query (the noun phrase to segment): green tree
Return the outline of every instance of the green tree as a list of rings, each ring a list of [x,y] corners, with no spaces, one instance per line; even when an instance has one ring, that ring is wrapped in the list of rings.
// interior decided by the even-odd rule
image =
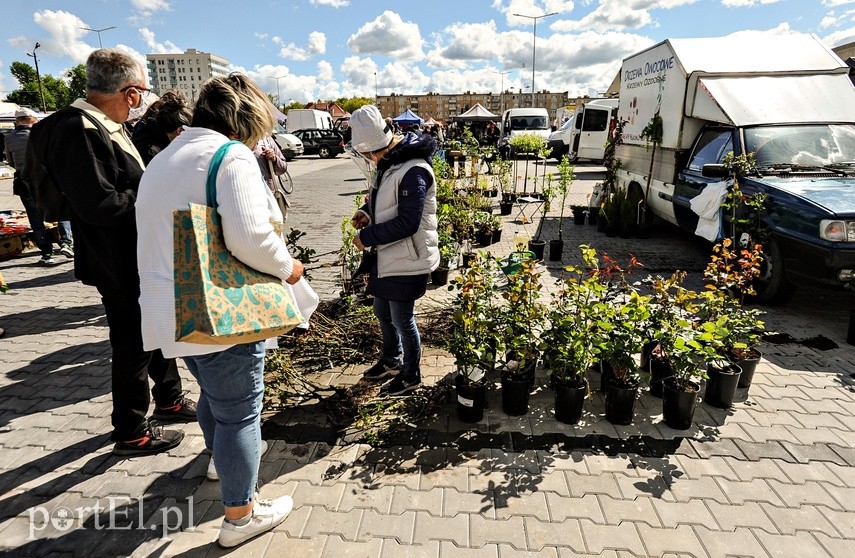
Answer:
[[[70,102],[78,98],[84,98],[86,95],[86,82],[87,78],[84,64],[80,64],[75,67],[68,70],[65,75],[68,80],[68,86]]]
[[[351,113],[365,105],[371,104],[375,103],[373,99],[364,97],[355,97],[351,98],[341,98],[336,101],[344,110]]]
[[[24,62],[14,61],[10,67],[10,72],[22,87],[29,83],[36,83],[36,73],[34,67]]]

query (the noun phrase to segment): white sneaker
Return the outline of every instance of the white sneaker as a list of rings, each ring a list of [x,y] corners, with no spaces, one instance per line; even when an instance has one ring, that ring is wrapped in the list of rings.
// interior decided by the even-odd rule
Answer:
[[[212,453],[209,463],[206,475],[207,478],[212,481],[219,481],[219,476],[216,470]],[[266,452],[268,448],[268,444],[266,440],[262,440],[261,445],[261,455],[263,456]]]
[[[273,500],[266,500],[255,498],[251,517],[248,523],[242,526],[235,525],[224,519],[220,531],[218,541],[219,546],[226,548],[234,547],[255,537],[271,530],[284,521],[293,508],[293,499],[289,496],[283,496]]]

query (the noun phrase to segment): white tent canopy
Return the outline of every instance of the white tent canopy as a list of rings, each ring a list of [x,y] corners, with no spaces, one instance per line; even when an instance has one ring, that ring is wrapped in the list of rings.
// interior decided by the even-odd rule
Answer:
[[[477,103],[465,112],[459,115],[451,117],[453,120],[460,121],[496,121],[500,119],[499,115],[494,114],[485,108],[479,103]]]

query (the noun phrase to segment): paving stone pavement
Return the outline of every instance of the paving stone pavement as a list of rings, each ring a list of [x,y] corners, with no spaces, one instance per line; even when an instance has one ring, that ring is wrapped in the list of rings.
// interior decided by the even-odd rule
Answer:
[[[769,309],[768,327],[800,341],[821,335],[838,346],[823,351],[800,343],[768,344],[749,393],[740,392],[734,408],[724,411],[699,403],[693,428],[675,432],[661,422],[661,401],[644,393],[638,401],[634,424],[624,427],[605,422],[602,395],[594,392],[579,426],[555,422],[545,374],[540,370],[529,414],[519,418],[503,415],[497,388],[491,387],[485,420],[472,426],[457,421],[453,408],[403,434],[388,448],[344,443],[322,417],[308,412],[266,413],[264,432],[272,447],[262,459],[261,496],[293,495],[297,507],[279,528],[232,551],[237,556],[352,557],[607,557],[674,556],[845,557],[855,555],[855,349],[845,341],[853,294],[803,288],[786,308]],[[198,425],[185,425],[186,440],[169,454],[122,460],[110,455],[109,349],[106,322],[95,290],[75,282],[70,261],[53,268],[39,267],[34,251],[0,263],[14,294],[0,297],[0,327],[7,328],[0,349],[0,549],[13,556],[219,556],[227,553],[214,544],[222,515],[218,485],[203,478],[208,460]],[[294,226],[306,230],[308,239],[324,238],[325,252],[335,247],[340,216],[350,214],[352,195],[361,185],[346,160],[297,159],[291,166],[297,185],[312,183],[313,191],[295,192]],[[632,250],[652,272],[665,274],[680,266],[697,285],[708,247],[664,226],[650,240],[614,239],[565,223],[565,264],[577,256],[575,246],[586,241],[618,257]],[[437,348],[424,351],[423,371],[428,385],[448,377],[453,360]],[[569,204],[582,202],[602,169],[580,166]],[[335,267],[314,270],[323,298],[336,296]],[[328,370],[322,378],[337,385],[358,382],[359,368]],[[553,206],[544,224],[543,237],[556,238],[559,208]],[[507,218],[502,242],[490,249],[499,254],[508,252],[515,225]],[[17,207],[8,179],[0,182],[0,207]],[[446,294],[437,288],[420,303],[423,309],[443,304]],[[553,280],[560,272],[560,262],[546,266]],[[332,206],[316,207],[317,199],[336,199]],[[199,391],[183,369],[191,396]],[[326,194],[338,186],[338,198]]]

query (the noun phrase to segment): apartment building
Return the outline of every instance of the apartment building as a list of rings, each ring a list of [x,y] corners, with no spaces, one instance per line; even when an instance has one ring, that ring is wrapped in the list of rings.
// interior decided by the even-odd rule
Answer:
[[[407,109],[411,109],[424,119],[431,117],[437,120],[446,121],[449,117],[461,114],[478,103],[490,111],[498,115],[510,108],[533,106],[547,108],[551,119],[555,119],[558,108],[567,106],[568,91],[557,93],[545,91],[536,92],[533,101],[531,93],[508,91],[501,93],[481,93],[467,92],[455,94],[428,93],[419,95],[405,94],[394,94],[377,97],[377,105],[384,117],[396,117]]]
[[[191,102],[195,101],[201,84],[211,77],[228,75],[228,60],[217,55],[203,52],[188,48],[184,53],[154,54],[146,54],[150,86],[155,93],[159,95],[171,89],[178,90]]]

